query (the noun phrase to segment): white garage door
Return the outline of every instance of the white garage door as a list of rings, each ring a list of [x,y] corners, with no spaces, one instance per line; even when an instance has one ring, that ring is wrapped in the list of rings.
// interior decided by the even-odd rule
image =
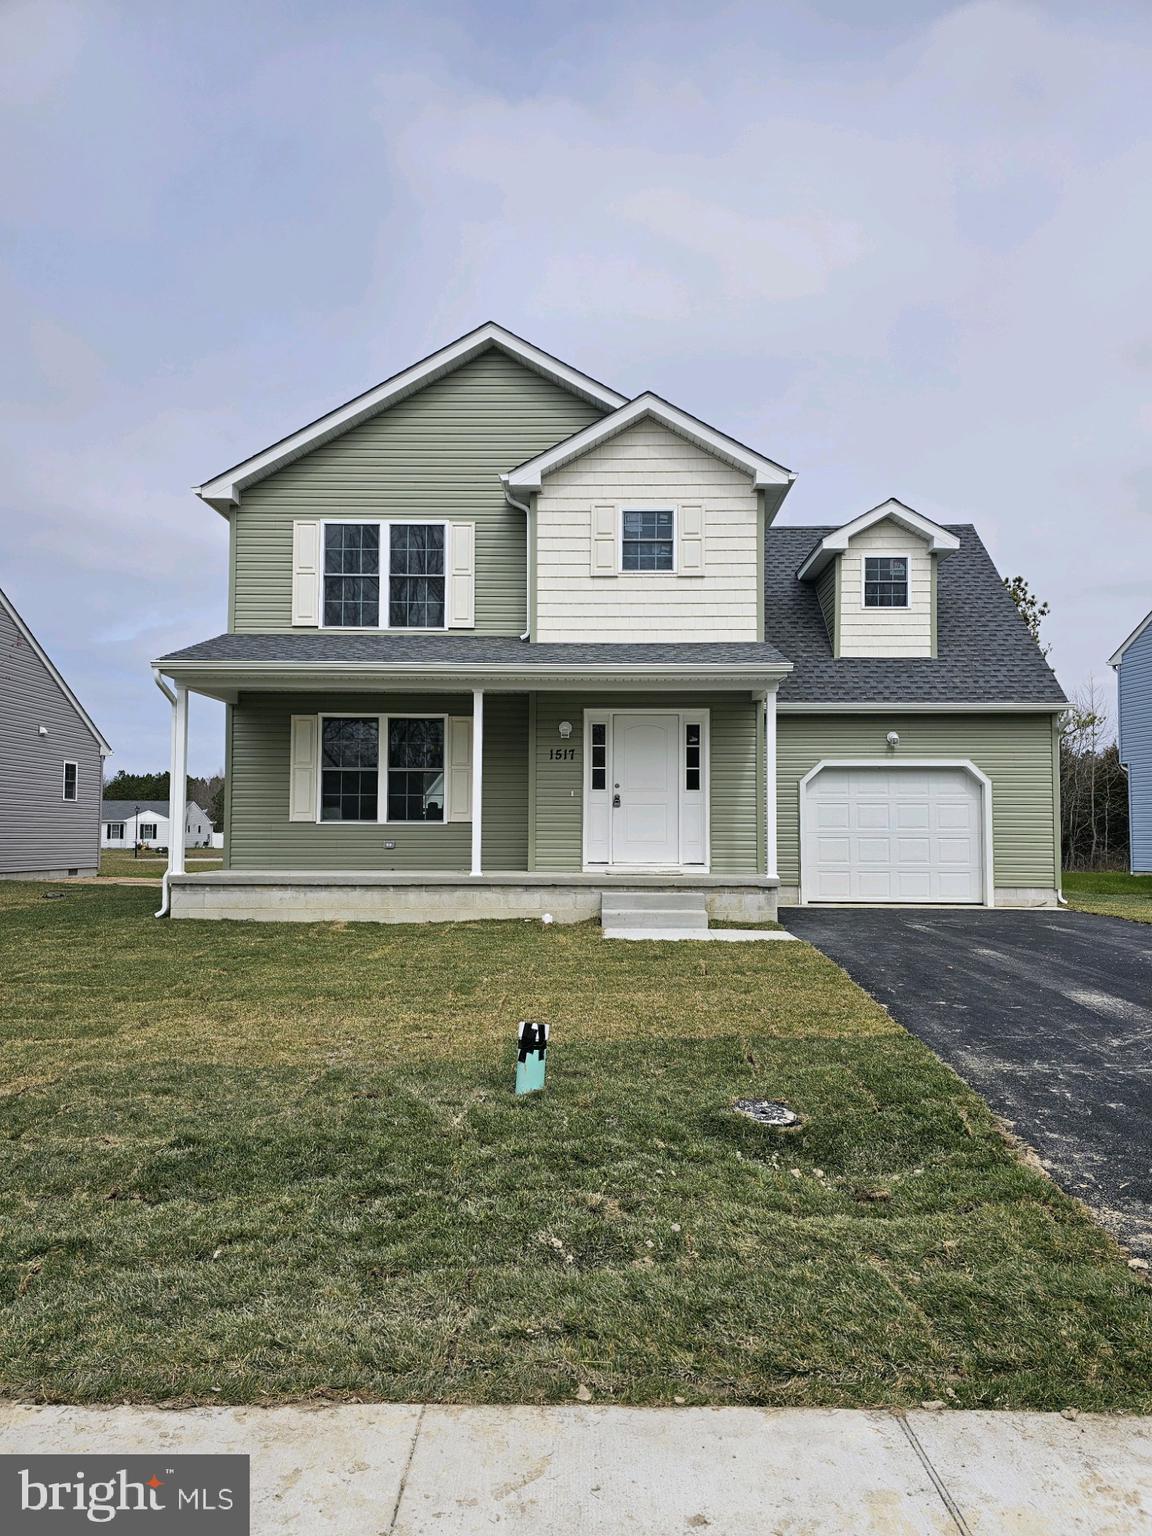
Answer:
[[[983,805],[981,784],[962,768],[829,768],[821,770],[804,788],[803,871],[805,900],[821,902],[980,903],[983,899],[982,817]]]

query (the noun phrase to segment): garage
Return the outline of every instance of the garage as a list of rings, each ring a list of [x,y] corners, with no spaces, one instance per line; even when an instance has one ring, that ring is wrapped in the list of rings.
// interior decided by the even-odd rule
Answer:
[[[990,783],[971,763],[822,763],[818,764],[801,782],[801,898],[802,902],[983,904],[991,887],[988,850]]]

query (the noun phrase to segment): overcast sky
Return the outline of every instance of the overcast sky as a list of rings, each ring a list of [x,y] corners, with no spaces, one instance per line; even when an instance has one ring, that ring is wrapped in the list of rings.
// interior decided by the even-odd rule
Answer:
[[[1134,4],[812,0],[710,6],[671,0],[389,5],[380,1],[0,0],[0,581],[117,750],[109,768],[153,769],[167,760],[167,711],[147,671],[150,658],[225,628],[226,524],[187,489],[489,317],[630,395],[649,387],[799,472],[780,522],[843,522],[892,494],[938,520],[976,522],[1004,574],[1022,573],[1051,605],[1052,660],[1067,689],[1096,676],[1112,692],[1107,656],[1152,605],[1152,249],[1152,5]],[[223,762],[220,710],[194,700],[191,767],[207,772]]]

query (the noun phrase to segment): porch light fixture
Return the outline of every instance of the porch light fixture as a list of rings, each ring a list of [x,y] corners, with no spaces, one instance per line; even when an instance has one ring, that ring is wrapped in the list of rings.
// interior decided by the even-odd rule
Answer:
[[[565,720],[559,723],[558,730],[561,739],[567,740],[571,737],[573,730],[572,722]]]
[[[900,737],[898,733],[894,731],[887,732],[886,741],[889,747],[895,750],[899,745],[900,741]]]

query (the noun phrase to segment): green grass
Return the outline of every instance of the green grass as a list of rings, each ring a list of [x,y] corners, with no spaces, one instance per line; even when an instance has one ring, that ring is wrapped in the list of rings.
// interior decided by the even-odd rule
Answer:
[[[1152,876],[1137,876],[1122,872],[1105,871],[1077,872],[1066,871],[1063,876],[1063,890],[1071,908],[1103,915],[1116,916],[1143,923],[1152,923]]]
[[[158,883],[167,867],[167,855],[143,854],[136,858],[131,850],[101,849],[99,874],[104,877],[115,877],[154,878]],[[189,869],[205,868],[210,869],[222,867],[223,851],[218,849],[187,849],[186,854],[186,864]]]
[[[903,1406],[934,1397],[960,1405],[1152,1410],[1152,1294],[1086,1214],[1013,1153],[980,1100],[826,959],[806,945],[605,944],[594,925],[306,926],[153,921],[154,891],[124,886],[0,885],[0,1071],[0,1392],[42,1401],[264,1402],[309,1399],[565,1402],[585,1383],[599,1402]],[[547,1093],[519,1101],[511,1094],[514,1023],[527,1016],[555,1026]],[[784,1096],[806,1116],[799,1133],[766,1133],[726,1109],[741,1094]]]

